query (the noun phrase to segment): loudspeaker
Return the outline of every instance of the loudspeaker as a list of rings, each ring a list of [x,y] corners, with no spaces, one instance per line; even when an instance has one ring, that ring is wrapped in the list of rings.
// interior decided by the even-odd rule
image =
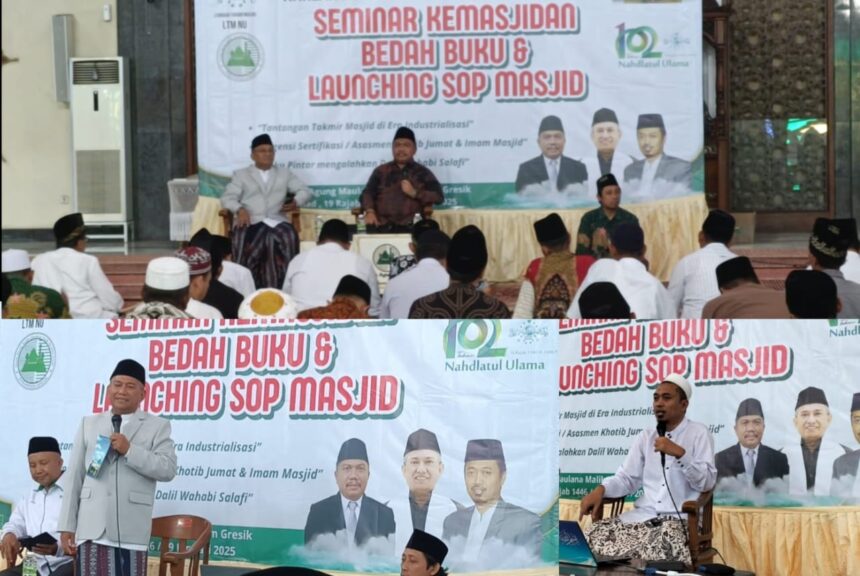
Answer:
[[[52,27],[55,97],[58,102],[69,103],[71,90],[69,75],[69,58],[73,56],[72,52],[73,44],[73,15],[69,14],[52,15]]]

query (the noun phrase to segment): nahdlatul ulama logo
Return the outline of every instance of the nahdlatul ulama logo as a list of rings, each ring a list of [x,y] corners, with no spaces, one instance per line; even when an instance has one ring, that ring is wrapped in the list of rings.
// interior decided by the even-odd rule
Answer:
[[[47,384],[54,370],[56,354],[54,344],[44,333],[34,333],[23,339],[18,346],[14,358],[13,371],[16,379],[23,388],[30,390],[36,390]]]
[[[237,33],[224,38],[218,48],[218,62],[221,70],[230,79],[243,81],[251,79],[257,75],[262,68],[264,57],[262,45],[256,37],[246,33]]]

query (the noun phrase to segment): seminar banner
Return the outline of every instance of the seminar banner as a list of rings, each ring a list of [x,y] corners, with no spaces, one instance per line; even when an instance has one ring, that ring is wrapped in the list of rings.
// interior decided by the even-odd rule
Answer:
[[[657,426],[652,409],[652,393],[666,374],[682,373],[694,387],[686,416],[707,426],[713,436],[718,477],[715,500],[718,504],[756,506],[807,506],[855,504],[860,500],[860,477],[857,473],[860,455],[860,321],[728,321],[678,320],[658,322],[611,322],[563,321],[560,340],[561,454],[560,494],[564,498],[580,499],[622,464],[634,439],[642,429]]]
[[[401,124],[414,128],[418,149],[416,160],[428,166],[444,186],[445,208],[574,208],[595,207],[596,181],[605,170],[614,173],[622,186],[625,204],[703,193],[703,138],[701,4],[699,0],[636,1],[632,0],[521,1],[408,0],[389,2],[380,0],[251,2],[195,1],[198,151],[201,195],[219,198],[233,171],[251,164],[249,145],[255,134],[270,133],[276,148],[276,162],[291,169],[315,191],[311,208],[352,209],[375,166],[392,160],[391,141]]]
[[[2,326],[2,420],[4,474],[0,475],[0,500],[15,502],[34,487],[27,470],[27,441],[32,435],[55,435],[67,459],[82,416],[110,411],[109,377],[118,359],[135,358],[146,366],[148,379],[142,410],[171,420],[179,468],[175,480],[157,486],[154,515],[195,514],[213,522],[212,552],[215,559],[357,571],[398,571],[400,555],[414,525],[410,501],[431,498],[424,510],[425,529],[447,540],[452,552],[444,564],[456,571],[538,567],[557,563],[558,467],[556,374],[558,333],[553,323],[528,321],[463,321],[300,323],[117,320],[108,322],[3,321]],[[347,537],[348,520],[340,494],[353,501],[363,494],[353,538]],[[492,518],[483,537],[469,538],[475,507]]]

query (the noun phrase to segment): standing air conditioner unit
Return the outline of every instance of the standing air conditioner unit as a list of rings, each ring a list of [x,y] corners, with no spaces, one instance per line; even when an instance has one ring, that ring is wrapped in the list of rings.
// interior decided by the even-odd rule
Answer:
[[[82,213],[87,226],[122,228],[122,234],[90,234],[90,238],[122,238],[125,243],[129,239],[132,219],[129,102],[124,58],[70,58],[72,85],[71,101],[74,193],[75,209]]]

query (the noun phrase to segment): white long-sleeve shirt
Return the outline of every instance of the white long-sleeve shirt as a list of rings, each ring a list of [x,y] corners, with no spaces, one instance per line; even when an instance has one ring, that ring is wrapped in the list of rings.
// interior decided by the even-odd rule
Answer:
[[[413,267],[390,280],[383,294],[379,318],[388,318],[407,319],[412,305],[417,299],[448,288],[450,280],[448,273],[439,261],[433,258],[424,258]]]
[[[678,262],[673,270],[668,289],[680,318],[701,318],[702,310],[707,302],[719,296],[720,292],[716,277],[716,267],[726,260],[736,257],[723,243],[712,242],[683,258]]]
[[[218,279],[222,283],[234,289],[244,296],[247,297],[256,290],[253,276],[249,269],[232,261],[224,260],[222,263],[222,271]]]
[[[19,501],[13,510],[8,521],[0,531],[0,541],[8,533],[13,533],[19,538],[34,537],[44,532],[50,533],[58,542],[58,549],[57,556],[48,556],[36,555],[40,576],[46,576],[63,564],[71,562],[72,558],[63,555],[62,549],[59,545],[60,535],[57,529],[57,523],[62,504],[63,490],[58,482],[46,489],[37,487]]]
[[[619,260],[608,258],[600,259],[592,265],[580,286],[568,311],[568,318],[581,318],[579,299],[584,289],[596,282],[609,282],[614,284],[625,299],[637,319],[671,319],[676,318],[673,302],[666,289],[659,280],[648,272],[644,264],[635,258],[626,257]]]
[[[679,512],[684,501],[697,499],[701,493],[714,487],[717,474],[715,464],[713,437],[703,424],[685,418],[675,429],[666,433],[667,438],[684,448],[685,454],[680,459],[666,454],[666,475],[669,490],[666,486],[661,468],[661,453],[654,450],[654,444],[658,435],[655,427],[641,431],[632,445],[624,462],[614,476],[604,479],[602,484],[605,488],[605,497],[613,498],[631,494],[643,487],[643,495],[634,503],[634,509],[619,516],[623,522],[642,522],[658,516],[677,516],[675,504]],[[674,499],[674,506],[668,491]]]
[[[33,259],[31,267],[34,272],[33,284],[51,288],[66,295],[68,299],[70,315],[74,318],[115,318],[123,305],[123,298],[114,288],[104,273],[96,257],[67,247],[63,247],[42,254]]]
[[[846,257],[846,261],[840,269],[846,279],[853,282],[860,283],[860,253],[856,252],[852,250],[848,250]]]

